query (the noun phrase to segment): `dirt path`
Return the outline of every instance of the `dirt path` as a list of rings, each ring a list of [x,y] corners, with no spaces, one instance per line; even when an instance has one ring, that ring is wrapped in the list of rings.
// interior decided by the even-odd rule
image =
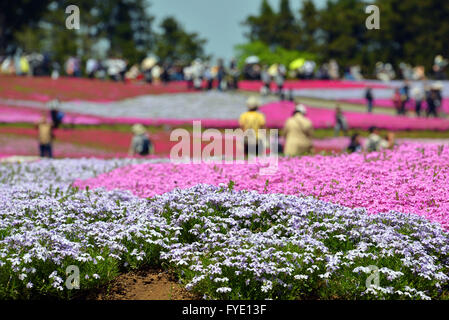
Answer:
[[[199,299],[199,297],[189,292],[178,283],[173,275],[165,271],[157,269],[150,270],[144,270],[132,272],[120,275],[108,286],[102,289],[88,298],[98,300],[194,300]]]

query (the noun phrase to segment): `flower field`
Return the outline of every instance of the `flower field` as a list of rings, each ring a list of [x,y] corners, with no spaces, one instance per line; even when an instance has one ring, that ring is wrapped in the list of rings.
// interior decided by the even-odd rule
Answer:
[[[113,82],[71,78],[61,78],[56,81],[49,78],[33,78],[0,76],[0,123],[35,123],[42,116],[42,110],[47,110],[45,104],[48,100],[58,97],[63,101],[60,109],[66,113],[62,123],[77,125],[108,125],[140,123],[155,126],[165,125],[172,126],[191,125],[193,120],[201,120],[204,128],[237,128],[239,115],[246,111],[246,101],[248,94],[231,92],[197,92],[189,91],[185,82],[173,82],[166,86],[135,83],[117,83]],[[328,99],[343,100],[354,103],[365,103],[361,98],[367,85],[380,92],[386,92],[379,96],[375,93],[377,105],[391,107],[390,98],[393,84],[383,84],[379,82],[333,81],[306,81],[287,81],[284,88],[301,92],[301,96]],[[368,114],[364,112],[345,111],[350,128],[365,130],[372,126],[390,130],[436,130],[441,131],[449,129],[449,119],[417,118],[384,114]],[[277,101],[277,97],[263,97],[261,111],[266,115],[268,128],[282,128],[294,109],[293,103]],[[335,122],[334,109],[308,107],[308,115],[317,129],[334,127]],[[240,89],[246,91],[259,91],[261,83],[257,81],[241,81]],[[443,110],[447,111],[447,100],[443,100]]]
[[[127,83],[77,78],[66,78],[62,77],[54,80],[49,77],[21,77],[0,75],[0,97],[5,99],[28,100],[46,102],[52,99],[58,98],[63,101],[85,100],[90,101],[105,102],[109,102],[147,94],[160,94],[165,93],[188,92],[186,83],[182,82],[172,83],[167,86],[161,85],[151,85],[135,83]]]
[[[448,147],[436,145],[406,144],[395,149],[379,153],[280,159],[278,172],[271,176],[258,176],[257,165],[183,164],[174,165],[160,160],[112,160],[82,159],[44,160],[26,163],[0,164],[0,298],[28,298],[45,296],[72,298],[79,292],[65,288],[66,266],[73,265],[80,267],[80,289],[89,290],[107,283],[123,272],[147,265],[162,266],[175,272],[185,287],[207,299],[448,299],[449,245]],[[379,269],[379,285],[367,287],[366,280],[371,272],[370,265]]]
[[[127,83],[62,77],[55,80],[48,77],[21,77],[0,75],[0,96],[5,99],[28,100],[45,102],[51,99],[58,97],[64,101],[73,101],[80,100],[102,102],[110,102],[143,95],[154,94],[175,93],[188,92],[186,81],[171,82],[168,86],[160,85],[151,85],[131,82]],[[360,89],[364,89],[368,84],[376,89],[386,89],[390,86],[379,83],[371,84],[367,82],[345,81],[288,81],[284,84],[286,89],[300,90],[309,89],[315,90],[330,89],[341,90]],[[239,87],[241,90],[258,92],[263,84],[259,81],[241,81]]]
[[[121,168],[84,181],[76,181],[75,186],[82,187],[129,190],[139,197],[150,197],[170,191],[175,188],[188,188],[202,183],[216,185],[233,181],[236,190],[252,190],[262,193],[278,193],[305,196],[313,196],[319,199],[341,204],[353,208],[364,207],[371,213],[395,211],[418,214],[449,228],[449,214],[443,214],[449,211],[449,189],[447,184],[449,175],[449,146],[408,144],[401,146],[394,151],[385,151],[368,155],[359,153],[347,155],[325,156],[320,155],[289,159],[280,159],[278,169],[274,175],[264,176],[258,174],[259,165],[217,164],[178,164],[168,163],[153,165],[145,164]]]
[[[416,118],[404,116],[397,116],[382,114],[369,114],[365,112],[361,112],[343,111],[347,120],[349,128],[363,129],[366,130],[373,126],[384,129],[396,131],[405,130],[436,130],[443,131],[449,129],[449,120],[440,118]],[[271,128],[282,128],[289,116],[290,117],[294,110],[294,104],[290,102],[285,101],[269,103],[264,105],[260,110],[267,116],[267,126]],[[319,108],[314,108],[308,107],[307,117],[312,121],[314,128],[332,128],[335,124],[335,111],[331,109]]]
[[[209,128],[238,128],[238,116],[245,111],[245,97],[241,96],[232,98],[226,94],[200,94],[190,93],[182,95],[161,95],[157,97],[142,97],[137,99],[114,103],[72,102],[63,104],[61,109],[67,113],[62,123],[67,124],[106,125],[140,123],[153,126],[166,125],[170,126],[191,125],[194,120],[202,120],[202,127]],[[349,127],[365,130],[372,126],[395,131],[404,130],[434,130],[443,131],[449,129],[449,120],[441,118],[419,118],[381,114],[370,114],[363,112],[344,111]],[[0,123],[36,123],[42,115],[42,109],[20,106],[0,105]],[[268,128],[283,128],[285,121],[292,115],[294,108],[294,104],[288,101],[274,102],[267,101],[260,109],[266,116]],[[331,109],[308,107],[308,116],[316,129],[331,128],[335,125],[335,111]],[[161,105],[168,106],[161,109]]]

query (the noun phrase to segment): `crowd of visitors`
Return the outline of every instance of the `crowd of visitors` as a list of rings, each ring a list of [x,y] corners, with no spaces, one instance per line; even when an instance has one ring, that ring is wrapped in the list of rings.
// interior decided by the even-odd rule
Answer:
[[[217,88],[220,90],[237,89],[239,79],[241,74],[234,59],[227,67],[222,59],[218,59],[215,65],[208,61],[196,59],[190,64],[178,62],[171,63],[159,61],[158,57],[152,56],[147,57],[139,64],[130,65],[126,59],[115,57],[104,59],[88,58],[83,66],[83,60],[79,57],[69,57],[62,67],[56,62],[51,62],[50,56],[36,53],[28,55],[18,52],[13,56],[0,57],[0,74],[13,74],[21,76],[27,75],[32,76],[50,76],[55,80],[61,75],[72,77],[80,77],[85,76],[91,79],[109,79],[115,81],[125,81],[138,80],[150,83],[161,83],[165,84],[171,81],[187,81],[189,88],[202,89],[205,81],[207,89]]]
[[[199,87],[199,80],[206,80],[210,89],[214,82],[219,89],[236,87],[238,79],[261,80],[266,84],[267,72],[276,83],[282,83],[286,78],[297,79],[329,79],[364,80],[360,65],[340,66],[335,59],[319,64],[315,61],[303,59],[295,59],[287,66],[276,63],[269,66],[256,56],[249,56],[240,70],[237,66],[237,62],[233,59],[227,68],[222,59],[218,59],[216,64],[212,66],[211,61],[203,61],[196,59],[192,62],[169,62],[150,55],[138,64],[131,64],[125,59],[121,57],[110,57],[103,59],[92,57],[81,57],[77,56],[69,57],[62,66],[51,58],[49,54],[33,53],[27,54],[19,49],[13,55],[5,56],[0,56],[0,73],[37,76],[46,75],[56,78],[62,75],[77,77],[85,76],[90,78],[109,79],[117,81],[123,81],[137,79],[144,80],[148,82],[157,81],[165,82],[179,80],[188,80],[193,87]],[[402,62],[395,68],[392,64],[379,61],[372,72],[368,77],[384,81],[389,81],[394,79],[417,80],[423,80],[426,76],[425,68],[419,65],[415,66]],[[434,59],[433,66],[428,75],[437,80],[446,79],[446,68],[449,61],[438,54]]]
[[[292,92],[284,89],[285,79],[293,77],[304,79],[338,79],[342,78],[357,80],[363,79],[358,65],[342,69],[334,59],[319,66],[313,61],[297,59],[288,66],[281,64],[268,65],[261,62],[259,58],[254,56],[247,59],[243,69],[239,69],[235,59],[227,66],[222,59],[218,59],[216,64],[198,59],[188,64],[162,62],[156,56],[149,56],[140,63],[129,66],[128,61],[118,56],[102,60],[91,57],[84,61],[79,57],[69,57],[62,68],[47,55],[36,53],[28,54],[18,51],[12,56],[0,57],[0,73],[23,75],[50,75],[56,79],[62,74],[73,77],[86,76],[90,78],[109,79],[116,81],[126,81],[130,79],[139,79],[148,83],[163,83],[182,80],[186,81],[189,88],[199,90],[216,88],[220,90],[238,89],[238,83],[241,78],[261,80],[262,86],[260,92],[263,96],[271,93],[278,94],[281,100],[294,101]],[[392,99],[398,115],[403,115],[412,110],[419,116],[424,115],[437,117],[441,112],[443,83],[439,81],[431,83],[427,80],[424,68],[420,66],[414,67],[403,63],[399,66],[402,78],[406,78],[403,85],[395,90]],[[310,152],[312,148],[313,127],[311,122],[307,117],[307,111],[304,105],[298,104],[294,113],[286,122],[283,131],[285,142],[283,153],[290,156],[298,155]],[[59,128],[65,114],[59,110],[59,101],[55,99],[49,103],[50,116],[45,115],[37,125],[40,156],[52,157],[53,130]],[[248,101],[248,110],[239,119],[241,129],[254,129],[254,147],[250,142],[245,145],[246,155],[254,151],[258,155],[260,143],[264,143],[258,135],[258,129],[265,128],[265,116],[257,110],[261,103],[252,96]],[[352,135],[348,151],[357,151],[361,149],[371,151],[391,147],[395,136],[389,135],[381,139],[376,128],[372,128],[366,145],[362,148],[359,134]],[[143,125],[135,125],[132,130],[134,135],[129,151],[129,155],[148,155],[155,151]],[[337,105],[335,112],[335,120],[334,135],[348,134],[348,125],[341,108]],[[376,66],[375,74],[378,79],[389,80],[396,78],[393,65],[379,62]],[[436,79],[443,79],[448,62],[440,55],[435,58],[432,72]],[[367,111],[371,113],[375,105],[376,98],[372,88],[368,87],[365,93],[367,104]]]
[[[199,90],[203,89],[203,82],[207,83],[205,89],[210,90],[216,87],[219,91],[230,90],[234,90],[238,89],[238,83],[240,75],[240,71],[238,70],[236,61],[232,60],[229,65],[229,67],[226,67],[222,59],[218,59],[218,62],[216,66],[211,66],[209,62],[204,62],[200,59],[195,59],[191,65],[184,68],[183,71],[183,79],[187,81],[188,88]]]
[[[406,79],[401,87],[395,89],[392,99],[397,115],[405,115],[408,111],[412,111],[419,117],[424,114],[424,108],[425,110],[425,116],[427,117],[431,116],[438,117],[440,113],[442,105],[443,97],[442,93],[443,85],[441,81],[437,81],[431,84],[428,83],[428,81],[416,82],[412,88],[409,81]],[[372,112],[375,99],[373,95],[372,88],[368,87],[365,93],[365,97],[367,104],[367,110],[370,114]]]
[[[293,114],[286,121],[282,131],[283,146],[279,143],[278,152],[291,157],[312,153],[314,132],[312,121],[307,116],[307,108],[299,102],[295,107]],[[245,135],[244,144],[244,152],[246,156],[262,155],[267,145],[266,136],[261,136],[259,129],[266,129],[266,119],[264,114],[259,111],[261,104],[260,100],[255,96],[250,96],[247,101],[248,110],[239,116],[239,125]],[[64,117],[64,113],[59,110],[60,106],[59,100],[55,99],[47,103],[48,110],[43,113],[41,119],[36,126],[38,135],[39,153],[40,157],[53,157],[53,150],[54,130],[59,128]],[[362,151],[371,152],[391,148],[395,145],[395,134],[389,131],[384,137],[380,136],[379,130],[375,127],[371,127],[366,142],[362,145],[360,133],[353,133],[347,151],[351,153]],[[131,129],[133,134],[128,152],[129,156],[147,156],[155,153],[154,146],[144,125],[140,124],[134,124]],[[349,130],[347,120],[341,108],[337,103],[335,110],[335,123],[334,132],[336,137],[340,136],[341,131],[346,137]]]
[[[303,104],[299,103],[295,107],[293,114],[286,121],[282,131],[283,144],[278,151],[289,157],[299,156],[309,154],[313,152],[313,141],[314,131],[312,121],[307,118],[307,109]],[[265,115],[259,111],[260,101],[252,95],[247,101],[248,110],[241,115],[239,119],[240,128],[246,133],[245,137],[244,146],[245,155],[262,155],[261,150],[265,150],[267,144],[266,137],[261,137],[258,130],[265,128],[266,122]],[[395,134],[392,132],[387,132],[383,138],[376,127],[370,127],[365,143],[362,143],[361,135],[357,132],[353,133],[346,151],[350,153],[363,151],[372,152],[395,147]],[[347,135],[349,130],[347,121],[340,106],[338,104],[335,109],[335,136],[338,137],[342,131],[344,135]]]

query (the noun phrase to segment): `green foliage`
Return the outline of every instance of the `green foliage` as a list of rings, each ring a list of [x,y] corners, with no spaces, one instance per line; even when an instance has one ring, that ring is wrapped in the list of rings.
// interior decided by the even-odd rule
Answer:
[[[270,65],[276,63],[281,63],[287,66],[289,65],[289,63],[298,58],[312,59],[313,61],[316,57],[315,54],[293,50],[289,50],[279,46],[274,49],[270,49],[268,45],[260,41],[235,46],[239,66],[242,67],[246,58],[250,56],[255,55],[259,57],[262,64]]]
[[[48,0],[37,1],[29,0],[16,0],[12,1],[0,1],[0,54],[4,53],[13,40],[15,32],[21,30],[26,27],[35,27],[40,18],[50,1]]]

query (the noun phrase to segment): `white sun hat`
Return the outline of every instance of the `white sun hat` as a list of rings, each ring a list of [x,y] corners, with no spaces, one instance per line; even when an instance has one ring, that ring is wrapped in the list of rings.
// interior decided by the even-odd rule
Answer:
[[[302,113],[304,115],[308,114],[307,113],[307,110],[305,106],[302,104],[298,104],[297,106],[296,104],[295,111]]]
[[[132,126],[132,132],[136,135],[140,135],[146,133],[146,131],[145,127],[141,124],[136,124]]]
[[[443,83],[440,81],[438,81],[434,83],[432,87],[434,88],[432,89],[438,90],[442,90],[444,87]]]
[[[254,109],[259,107],[260,105],[260,100],[255,96],[250,96],[247,101],[247,105],[249,109]]]

